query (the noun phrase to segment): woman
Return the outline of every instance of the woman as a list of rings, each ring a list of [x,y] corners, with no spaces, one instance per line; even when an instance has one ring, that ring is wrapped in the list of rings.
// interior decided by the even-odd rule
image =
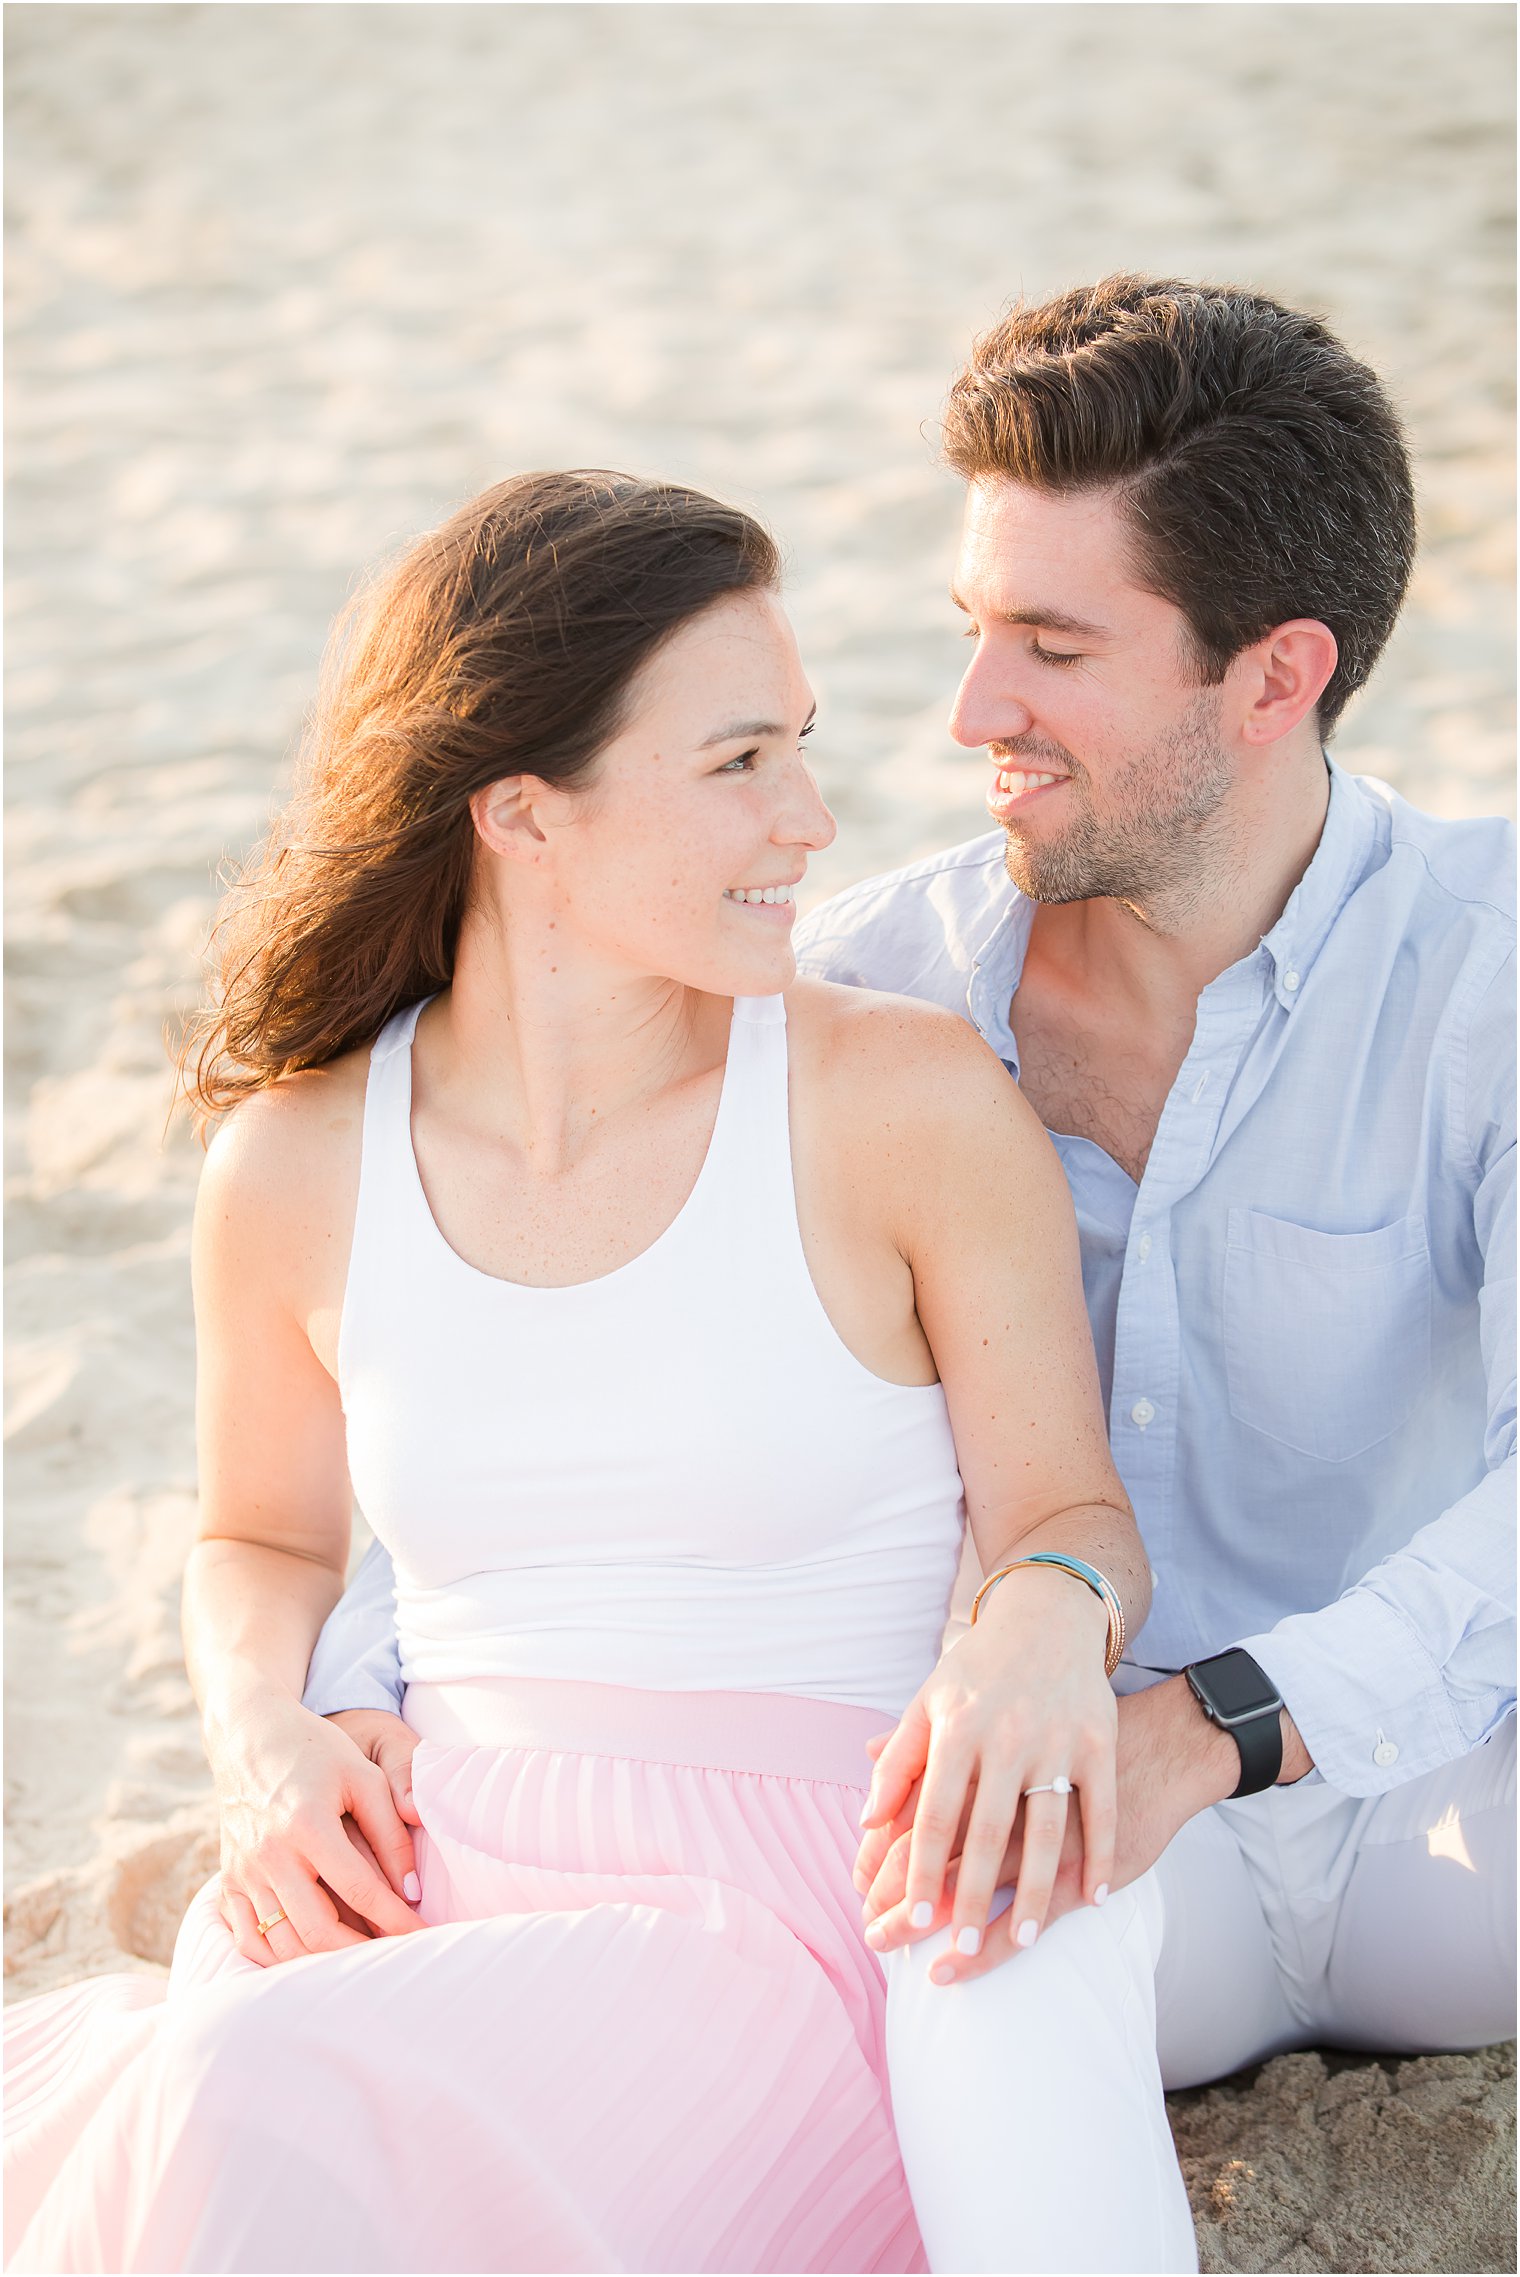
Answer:
[[[576,473],[503,483],[421,543],[372,594],[336,655],[297,805],[231,917],[195,1097],[228,1117],[209,1151],[195,1227],[202,1525],[186,1582],[186,1647],[222,1803],[229,1938],[208,1890],[186,1920],[165,2005],[111,1981],[26,2005],[15,2018],[13,2267],[58,2269],[909,2269],[924,2266],[884,2089],[883,1992],[850,1885],[868,1744],[918,1695],[931,1732],[914,1887],[937,1899],[956,1819],[970,1810],[953,1926],[974,1940],[1026,1793],[1021,1912],[1038,1927],[1076,1783],[1090,1900],[1108,1875],[1115,1724],[1104,1647],[1145,1612],[1147,1568],[1104,1436],[1067,1198],[1049,1142],[976,1036],[926,1007],[793,981],[791,893],[834,827],[801,754],[813,707],[776,593],[775,550],[747,517],[678,487]],[[343,1810],[381,1830],[384,1775],[298,1702],[314,1637],[342,1582],[354,1492],[395,1560],[418,1832],[415,1917],[339,1830]],[[988,1575],[1035,1552],[1097,1568],[1016,1564],[930,1683],[965,1511]]]

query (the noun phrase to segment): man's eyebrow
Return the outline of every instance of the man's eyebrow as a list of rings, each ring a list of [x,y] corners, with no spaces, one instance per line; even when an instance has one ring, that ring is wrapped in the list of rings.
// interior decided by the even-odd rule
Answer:
[[[1108,629],[1055,609],[1023,608],[1023,609],[995,612],[997,622],[1014,625],[1027,625],[1078,638],[1101,640],[1111,637]],[[955,607],[969,616],[974,613],[952,585],[949,596]]]
[[[763,720],[752,720],[734,723],[704,738],[697,748],[704,749],[715,747],[730,740],[753,739],[783,736],[789,732],[785,725]],[[817,708],[815,703],[803,728],[812,725],[816,717]]]

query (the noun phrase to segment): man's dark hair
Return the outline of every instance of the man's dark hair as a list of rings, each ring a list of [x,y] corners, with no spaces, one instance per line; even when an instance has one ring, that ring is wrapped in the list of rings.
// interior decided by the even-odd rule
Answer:
[[[980,339],[951,390],[944,426],[944,458],[969,481],[1000,477],[1052,492],[1114,488],[1133,536],[1133,570],[1143,584],[1179,608],[1189,624],[1205,683],[1218,683],[1234,657],[1281,621],[1317,617],[1336,635],[1340,660],[1319,702],[1320,731],[1328,738],[1349,696],[1367,679],[1398,615],[1414,558],[1415,526],[1410,465],[1398,418],[1380,381],[1315,318],[1248,290],[1120,275],[1031,307],[1021,303]]]

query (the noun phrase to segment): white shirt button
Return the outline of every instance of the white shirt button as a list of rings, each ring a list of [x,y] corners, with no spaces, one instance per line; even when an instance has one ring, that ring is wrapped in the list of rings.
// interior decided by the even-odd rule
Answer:
[[[1374,1748],[1372,1759],[1375,1765],[1381,1768],[1386,1768],[1397,1762],[1400,1751],[1397,1745],[1391,1741],[1384,1739]]]
[[[1156,1409],[1148,1399],[1142,1398],[1134,1403],[1130,1412],[1132,1421],[1143,1430],[1155,1418]]]
[[[1149,1258],[1152,1244],[1150,1234],[1142,1234],[1139,1238],[1136,1245],[1136,1255],[1138,1260],[1143,1263]]]
[[[1296,992],[1300,985],[1300,974],[1294,969],[1290,969],[1283,974],[1283,987],[1289,992]]]

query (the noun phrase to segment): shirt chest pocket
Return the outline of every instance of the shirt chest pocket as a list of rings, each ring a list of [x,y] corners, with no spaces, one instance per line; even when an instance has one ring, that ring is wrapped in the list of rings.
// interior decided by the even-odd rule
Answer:
[[[1227,1385],[1230,1410],[1235,1419],[1309,1457],[1332,1462],[1347,1461],[1383,1440],[1407,1418],[1428,1378],[1431,1346],[1431,1270],[1424,1221],[1416,1215],[1365,1233],[1322,1233],[1247,1208],[1228,1211],[1223,1307]]]

